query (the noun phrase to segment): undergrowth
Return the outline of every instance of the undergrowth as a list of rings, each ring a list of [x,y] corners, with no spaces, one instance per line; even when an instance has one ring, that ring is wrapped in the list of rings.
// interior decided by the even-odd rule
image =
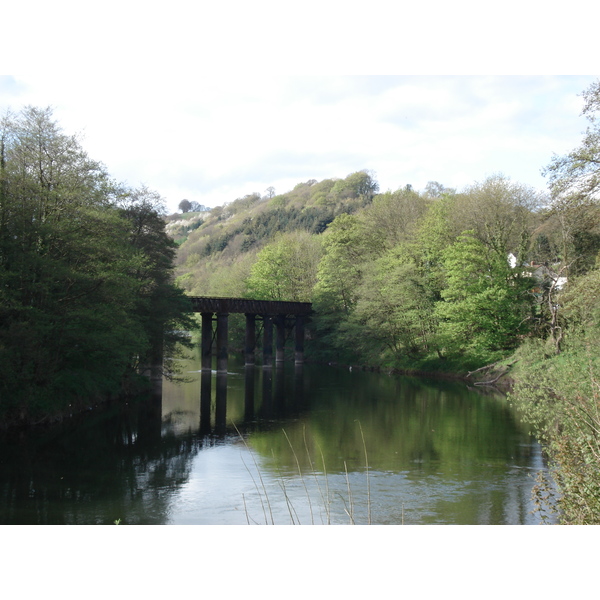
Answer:
[[[548,454],[550,461],[551,471],[558,493],[554,495],[547,481],[539,479],[534,489],[539,506],[548,512],[556,512],[562,524],[600,524],[600,358],[595,350],[597,346],[589,335],[583,335],[575,340],[558,355],[550,355],[542,342],[532,343],[522,349],[521,357],[525,364],[521,368],[511,398],[521,410]]]

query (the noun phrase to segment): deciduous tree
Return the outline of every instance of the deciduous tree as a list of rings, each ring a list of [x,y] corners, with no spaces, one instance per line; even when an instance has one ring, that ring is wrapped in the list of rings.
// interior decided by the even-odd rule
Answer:
[[[164,232],[164,223],[158,212],[146,202],[151,193],[127,190],[113,183],[101,164],[89,158],[75,137],[64,134],[49,110],[29,107],[2,122],[0,157],[0,408],[3,418],[25,419],[42,418],[72,406],[119,392],[140,358],[159,345],[162,332],[173,330],[175,321],[183,318],[187,310],[171,280],[173,244]]]
[[[246,282],[248,295],[253,298],[269,300],[294,301],[310,301],[316,280],[317,270],[321,253],[320,239],[304,231],[299,231],[286,234],[282,234],[272,243],[267,245],[258,253],[256,262],[252,265],[250,276]]]
[[[565,156],[554,156],[550,164],[545,168],[544,173],[548,178],[551,191],[554,199],[560,198],[578,203],[592,199],[600,201],[600,80],[598,80],[582,93],[585,102],[582,113],[588,120],[589,124],[581,144],[575,149]]]
[[[533,282],[520,265],[510,266],[507,255],[503,256],[485,245],[472,231],[467,231],[452,245],[443,252],[447,283],[441,293],[442,299],[436,306],[436,313],[440,321],[440,344],[451,353],[463,353],[468,350],[475,356],[483,357],[515,348],[521,335],[527,332],[534,298],[528,291],[533,287]]]
[[[184,199],[179,203],[178,208],[183,212],[181,213],[186,213],[190,211],[192,208],[192,204],[189,200],[185,199]]]

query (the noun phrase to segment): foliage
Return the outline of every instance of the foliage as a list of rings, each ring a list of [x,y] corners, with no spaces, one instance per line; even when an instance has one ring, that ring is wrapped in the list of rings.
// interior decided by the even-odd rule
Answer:
[[[319,264],[317,281],[314,292],[317,309],[320,313],[339,312],[349,313],[356,303],[357,297],[357,287],[360,283],[362,274],[360,264],[368,249],[364,245],[364,238],[359,221],[356,217],[349,215],[341,215],[331,224],[323,238],[323,244],[324,254]]]
[[[406,188],[393,192],[386,192],[377,196],[361,215],[373,244],[377,245],[380,252],[384,252],[411,238],[419,221],[426,213],[430,204],[428,200],[410,188]]]
[[[360,296],[348,325],[354,329],[355,345],[363,348],[371,362],[393,366],[407,356],[417,357],[426,355],[431,350],[432,335],[435,330],[435,317],[433,313],[433,301],[425,285],[422,274],[412,260],[398,247],[389,252],[366,268],[359,290]]]
[[[559,492],[555,508],[560,512],[563,523],[573,524],[600,524],[600,359],[594,350],[600,340],[598,326],[593,329],[569,339],[564,352],[549,357],[542,341],[531,342],[520,350],[518,356],[527,363],[521,367],[517,384],[511,396],[535,430],[549,454],[553,468],[553,477]]]
[[[537,194],[500,176],[494,176],[458,195],[438,184],[422,195],[409,187],[376,196],[370,205],[354,215],[341,215],[328,227],[323,244],[324,251],[313,296],[316,311],[315,324],[319,338],[334,347],[338,356],[345,355],[350,360],[399,367],[439,364],[443,356],[448,361],[445,368],[456,368],[457,362],[474,369],[511,352],[530,329],[536,308],[531,290],[535,284],[520,263],[526,258],[529,235],[535,223],[531,215],[539,200]],[[513,269],[508,263],[509,251],[516,255],[518,267]],[[460,235],[466,222],[474,225],[469,235]]]
[[[305,302],[310,301],[311,294],[315,283],[317,267],[321,253],[320,240],[305,232],[299,232],[281,235],[272,243],[266,246],[258,253],[256,262],[252,266],[250,274],[246,282],[248,296],[256,299]]]
[[[461,198],[452,217],[455,227],[461,232],[465,230],[473,230],[474,235],[489,249],[499,254],[514,253],[520,262],[523,257],[525,246],[533,227],[535,214],[546,201],[545,196],[528,186],[513,182],[502,175],[494,175],[481,182],[470,186],[461,194]]]
[[[473,349],[479,352],[489,352],[492,360],[495,352],[515,349],[520,337],[527,332],[528,317],[531,312],[533,296],[527,292],[533,285],[532,280],[522,274],[520,265],[511,269],[506,255],[499,254],[479,241],[471,230],[461,235],[455,243],[447,248],[443,254],[447,283],[441,294],[443,300],[436,305],[436,313],[440,320],[440,344],[450,352],[464,352]]]
[[[52,119],[52,110],[29,107],[17,115],[7,116],[2,123],[0,173],[0,411],[4,420],[32,421],[59,413],[68,406],[119,393],[139,365],[156,360],[163,344],[163,332],[174,330],[174,323],[183,318],[187,309],[180,291],[170,281],[175,244],[165,235],[158,196],[146,189],[130,190],[111,182],[102,164],[89,159],[74,136],[66,136]],[[166,348],[171,348],[179,336],[167,336]]]
[[[349,174],[346,179],[336,181],[329,193],[328,198],[333,200],[350,199],[360,199],[365,205],[371,201],[378,190],[379,186],[372,174],[365,170]]]

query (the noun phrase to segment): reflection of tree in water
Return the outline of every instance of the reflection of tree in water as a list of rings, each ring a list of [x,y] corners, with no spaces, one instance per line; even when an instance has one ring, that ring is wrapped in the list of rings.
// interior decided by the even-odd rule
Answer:
[[[367,448],[371,490],[381,510],[373,515],[376,522],[383,523],[400,522],[404,517],[387,512],[394,506],[406,506],[412,511],[406,522],[501,523],[527,523],[532,480],[526,476],[527,471],[543,467],[538,456],[539,450],[516,415],[500,395],[466,390],[464,385],[402,377],[383,377],[368,373],[339,371],[320,382],[317,377],[307,389],[313,410],[298,419],[291,419],[268,431],[256,431],[247,442],[262,458],[261,467],[274,476],[297,479],[299,465],[306,481],[312,481],[312,474],[327,475],[331,490],[337,485],[343,495],[347,484],[345,472],[350,473],[356,505],[366,510],[365,444]]]
[[[162,427],[160,398],[144,398],[134,402],[76,418],[66,424],[36,435],[13,437],[2,444],[0,495],[2,502],[0,509],[0,522],[26,524],[84,524],[111,523],[118,519],[127,524],[157,524],[167,522],[171,495],[187,481],[193,458],[204,445],[212,443],[210,438],[202,438],[192,431],[184,435],[170,434],[168,425]]]
[[[322,469],[321,452],[328,472],[364,467],[364,441],[367,445],[370,465],[382,471],[419,470],[419,465],[434,464],[458,465],[464,470],[478,463],[481,456],[494,457],[501,462],[509,455],[517,453],[516,460],[527,459],[529,447],[515,443],[516,438],[523,433],[510,408],[497,397],[488,397],[466,390],[464,385],[398,377],[385,378],[368,373],[328,372],[329,382],[326,387],[315,380],[312,389],[306,390],[314,407],[307,418],[286,425],[287,438],[279,430],[252,437],[252,447],[266,457],[277,455],[283,468],[295,470],[297,457],[303,467],[311,469],[308,456]]]

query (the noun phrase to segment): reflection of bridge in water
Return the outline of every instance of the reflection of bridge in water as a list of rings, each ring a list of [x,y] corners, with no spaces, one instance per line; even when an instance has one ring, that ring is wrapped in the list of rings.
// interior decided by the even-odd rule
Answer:
[[[304,370],[301,364],[293,366],[293,374],[288,372],[283,363],[279,363],[274,369],[259,369],[254,365],[246,365],[244,369],[243,419],[236,421],[235,428],[241,432],[254,427],[257,422],[269,423],[276,419],[298,413],[305,408],[304,380]],[[220,436],[228,432],[233,434],[232,425],[227,426],[228,382],[228,374],[221,372],[215,373],[204,369],[200,375],[200,433],[204,435],[212,433]],[[236,396],[239,400],[239,383],[235,383]],[[215,390],[211,389],[214,384]]]
[[[228,315],[232,313],[245,314],[246,318],[245,343],[245,365],[255,365],[256,333],[256,320],[262,320],[263,342],[263,367],[271,368],[273,360],[273,326],[276,328],[275,358],[276,363],[283,362],[286,336],[286,329],[295,329],[294,359],[296,364],[302,364],[304,360],[304,323],[312,312],[312,303],[298,302],[267,301],[236,298],[191,297],[194,312],[202,313],[202,333],[201,342],[202,370],[211,370],[213,347],[216,341],[217,372],[227,372],[228,352]],[[213,322],[216,322],[216,331],[213,332]]]
[[[283,394],[283,367],[286,336],[286,331],[294,330],[295,395],[297,400],[302,398],[302,365],[304,361],[304,326],[312,311],[312,304],[301,302],[267,301],[237,298],[191,297],[194,312],[201,313],[201,430],[207,432],[210,428],[211,416],[212,354],[216,350],[216,384],[215,423],[217,431],[225,431],[226,413],[228,349],[228,314],[244,314],[246,319],[244,351],[245,373],[245,407],[246,419],[250,419],[254,412],[255,353],[257,345],[257,321],[262,323],[262,411],[270,412],[273,398],[273,331],[275,327],[275,363],[277,367],[275,381],[275,405],[281,404]]]

